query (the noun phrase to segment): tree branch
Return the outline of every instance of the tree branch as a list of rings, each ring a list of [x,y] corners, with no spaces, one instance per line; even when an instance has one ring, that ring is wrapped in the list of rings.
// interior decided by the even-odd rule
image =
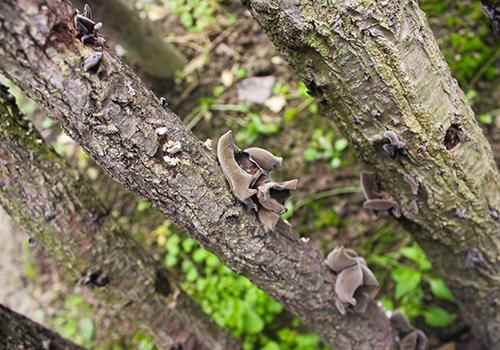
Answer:
[[[452,76],[417,1],[310,1],[246,0],[246,4],[274,43],[320,102],[325,117],[334,120],[370,168],[377,171],[383,190],[399,203],[403,216],[401,220],[425,250],[437,271],[447,280],[460,304],[463,317],[473,329],[477,337],[492,348],[500,348],[500,258],[500,213],[500,178],[488,143],[476,121],[474,115],[456,81]],[[387,146],[391,134],[400,139],[404,147]]]
[[[157,346],[163,349],[169,349],[177,344],[182,344],[189,340],[197,342],[197,348],[208,349],[238,349],[239,345],[204,315],[199,307],[173,283],[168,273],[158,264],[130,237],[123,232],[113,218],[109,217],[103,205],[96,199],[97,195],[77,177],[67,164],[41,141],[41,137],[27,120],[22,119],[11,96],[5,94],[5,88],[0,85],[0,203],[15,221],[43,245],[56,260],[63,267],[77,280],[95,290],[95,295],[109,305],[118,308],[123,315],[134,322],[142,322],[154,335]]]
[[[84,72],[81,68],[82,59],[92,54],[93,49],[82,45],[75,37],[72,21],[73,9],[61,0],[25,1],[6,0],[0,3],[0,56],[0,70],[59,119],[68,133],[87,150],[94,159],[115,178],[131,190],[149,199],[175,223],[216,254],[232,269],[247,276],[257,285],[273,296],[320,334],[327,343],[339,349],[390,349],[393,345],[393,335],[387,317],[373,302],[365,315],[350,313],[342,318],[335,309],[333,276],[323,264],[320,252],[287,231],[286,227],[267,235],[252,214],[247,212],[231,195],[213,154],[184,127],[178,117],[162,108],[158,99],[144,87],[135,75],[106,50],[98,74]],[[163,150],[166,142],[179,142],[182,151],[173,155]],[[161,137],[156,131],[162,127]]]
[[[37,323],[15,312],[0,304],[0,339],[3,339],[0,343],[0,350],[24,349],[25,350],[83,350],[83,348],[63,338],[59,335],[49,330]]]

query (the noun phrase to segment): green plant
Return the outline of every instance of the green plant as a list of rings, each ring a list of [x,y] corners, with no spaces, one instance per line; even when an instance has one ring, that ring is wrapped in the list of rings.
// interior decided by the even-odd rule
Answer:
[[[261,117],[257,114],[253,113],[249,113],[245,120],[243,128],[238,131],[236,135],[236,142],[242,146],[246,146],[251,144],[255,142],[260,136],[268,136],[276,134],[280,131],[280,126],[278,123],[270,122],[264,122]]]
[[[297,331],[298,324],[272,332],[274,320],[283,311],[283,307],[277,302],[255,286],[246,278],[231,271],[214,255],[201,247],[197,242],[178,233],[167,221],[154,231],[157,244],[165,249],[164,262],[167,267],[171,268],[175,267],[183,271],[184,281],[182,285],[183,289],[199,302],[203,310],[212,317],[217,324],[230,330],[233,334],[241,339],[245,350],[262,349],[299,350],[308,350],[319,349],[319,337]]]
[[[53,320],[53,324],[56,331],[64,337],[69,339],[82,346],[89,348],[95,348],[95,324],[92,318],[92,307],[82,299],[84,298],[77,295],[69,295],[65,297],[63,309],[59,311]]]
[[[304,159],[309,162],[320,160],[327,161],[332,168],[337,168],[341,166],[342,162],[341,157],[348,144],[347,140],[343,138],[334,139],[334,135],[332,131],[326,133],[320,129],[315,129],[308,146],[304,152]]]
[[[182,24],[188,31],[195,32],[201,32],[214,22],[214,16],[217,4],[217,1],[213,0],[170,0],[165,2],[167,6],[169,6],[174,14],[179,17]]]
[[[394,286],[393,292],[393,296],[386,295],[381,301],[387,309],[392,309],[397,305],[405,315],[411,319],[421,316],[429,326],[438,327],[445,327],[450,325],[455,320],[456,315],[439,306],[439,302],[454,302],[454,297],[442,279],[432,274],[431,270],[432,266],[422,250],[415,242],[404,246],[393,252],[383,255],[374,254],[368,257],[368,263],[384,270],[388,273]],[[425,306],[430,303],[423,301],[428,291],[434,297],[434,301],[430,306]]]

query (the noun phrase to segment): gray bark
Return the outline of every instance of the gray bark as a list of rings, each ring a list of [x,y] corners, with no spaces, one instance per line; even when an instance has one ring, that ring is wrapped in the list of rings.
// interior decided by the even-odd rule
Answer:
[[[187,341],[196,342],[198,349],[238,349],[239,345],[204,315],[192,299],[179,289],[166,271],[147,254],[131,237],[124,233],[98,200],[96,195],[55,152],[42,143],[41,137],[26,120],[21,118],[15,104],[9,96],[4,94],[0,84],[0,204],[9,214],[34,240],[39,242],[62,267],[72,276],[73,280],[86,285],[94,291],[95,296],[111,307],[120,310],[121,315],[150,330],[159,349],[170,349]]]
[[[417,1],[378,1],[247,0],[246,4],[277,47],[319,100],[325,117],[334,120],[355,148],[364,162],[379,175],[383,189],[399,203],[403,214],[401,220],[425,250],[434,266],[452,289],[460,305],[463,317],[473,329],[475,335],[491,349],[500,349],[500,214],[500,178],[488,143],[477,123],[473,113],[456,81],[452,76]],[[406,143],[406,150],[393,158],[384,151],[383,144],[389,141],[383,136],[387,129],[393,131]]]
[[[338,349],[390,349],[393,345],[393,336],[388,319],[380,308],[371,302],[366,315],[351,313],[343,317],[335,310],[334,299],[333,276],[323,264],[320,252],[283,227],[267,235],[252,213],[247,212],[230,193],[212,151],[208,149],[185,128],[177,116],[162,108],[158,100],[127,67],[123,66],[112,53],[105,50],[103,62],[97,74],[86,73],[81,68],[82,58],[91,54],[92,49],[81,45],[76,39],[71,20],[73,9],[64,2],[55,0],[17,2],[13,0],[0,2],[0,70],[60,120],[66,131],[112,176],[131,190],[150,200],[176,224],[216,254],[232,269],[250,278],[253,282],[278,300],[320,334],[326,342]],[[168,141],[181,143],[181,152],[168,156],[162,149]],[[155,131],[161,127],[168,131],[160,137]],[[166,163],[164,156],[170,157]]]
[[[15,350],[19,349],[28,350],[83,350],[83,348],[63,338],[59,335],[47,329],[41,325],[15,312],[0,304],[0,350]]]

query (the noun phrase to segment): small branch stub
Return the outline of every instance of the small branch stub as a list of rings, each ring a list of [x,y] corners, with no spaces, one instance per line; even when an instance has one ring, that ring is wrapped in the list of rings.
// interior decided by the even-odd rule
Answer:
[[[286,212],[284,204],[289,195],[291,190],[296,190],[298,181],[297,179],[282,182],[275,182],[270,176],[270,172],[282,164],[282,157],[277,157],[267,150],[257,147],[248,148],[241,151],[235,144],[230,130],[219,138],[217,148],[217,155],[220,165],[233,193],[238,200],[257,212],[257,217],[267,232],[274,230],[280,219],[280,215]]]

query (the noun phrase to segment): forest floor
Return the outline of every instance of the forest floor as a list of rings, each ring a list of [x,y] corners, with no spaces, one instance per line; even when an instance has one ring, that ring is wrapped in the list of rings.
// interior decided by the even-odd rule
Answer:
[[[433,275],[431,266],[420,249],[395,221],[363,210],[358,178],[361,168],[348,144],[331,123],[324,120],[317,105],[250,15],[236,2],[202,1],[205,11],[182,8],[191,1],[173,1],[175,15],[165,13],[163,5],[146,5],[145,11],[163,26],[166,38],[183,52],[189,61],[173,88],[171,84],[144,77],[156,93],[167,98],[170,108],[176,112],[201,140],[215,139],[229,129],[234,130],[239,146],[260,145],[285,158],[283,166],[276,174],[279,179],[299,178],[299,188],[288,203],[287,218],[299,234],[308,238],[325,253],[337,245],[352,247],[365,256],[382,284],[380,300],[387,309],[401,309],[430,336],[432,347],[443,350],[464,349],[479,349],[457,317],[453,297],[440,278]],[[192,251],[203,251],[189,247],[190,241],[164,221],[163,217],[146,203],[114,186],[67,138],[58,137],[58,127],[32,104],[23,99],[24,111],[37,117],[40,126],[59,152],[67,156],[80,167],[99,189],[112,187],[113,191],[101,191],[121,223],[171,268],[177,268],[185,277],[184,286],[219,323],[230,329],[252,349],[270,349],[311,350],[317,348],[311,337],[307,338],[305,329],[284,312],[270,315],[266,310],[253,315],[262,321],[246,328],[212,310],[224,304],[210,303],[211,297],[245,299],[249,292],[228,295],[206,288],[201,292],[190,278],[196,270],[198,282],[204,277],[208,285],[214,279],[227,279],[228,283],[246,283],[224,272],[219,275],[209,269],[201,269]],[[43,321],[69,337],[90,348],[103,344],[104,334],[96,334],[97,324],[113,329],[113,316],[94,317],[88,302],[98,309],[91,298],[81,298],[77,287],[64,287],[53,265],[36,250],[33,258],[26,244],[26,234],[10,230],[4,216],[0,215],[0,239],[10,242],[0,246],[0,286],[0,301],[29,316]],[[496,157],[500,158],[500,50],[494,43],[485,20],[476,3],[426,0],[422,3],[453,72],[464,89],[493,145]],[[274,304],[259,295],[258,302],[268,308]],[[137,344],[147,344],[145,335],[134,335]],[[180,257],[171,254],[177,245],[185,249]],[[129,341],[121,339],[122,348],[135,348]],[[249,317],[250,311],[240,312],[236,317]],[[296,345],[298,337],[307,345]]]

